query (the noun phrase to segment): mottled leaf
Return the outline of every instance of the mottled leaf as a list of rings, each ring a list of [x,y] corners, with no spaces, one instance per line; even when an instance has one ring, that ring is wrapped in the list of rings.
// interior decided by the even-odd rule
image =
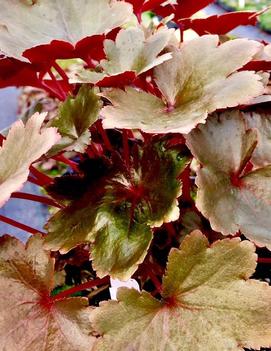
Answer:
[[[188,133],[199,123],[204,123],[209,113],[221,108],[231,107],[247,103],[253,98],[263,93],[264,87],[260,81],[261,77],[252,72],[234,72],[251,60],[261,46],[258,42],[241,39],[232,40],[218,46],[218,37],[214,35],[208,35],[183,43],[180,50],[174,49],[173,58],[155,68],[154,73],[158,87],[163,95],[164,100],[145,92],[130,88],[125,91],[114,89],[102,94],[114,105],[104,107],[101,112],[104,119],[103,123],[105,128],[114,128],[141,129],[146,132],[153,133],[164,133],[171,132]],[[232,58],[225,61],[225,57]]]
[[[90,351],[95,338],[91,336],[92,330],[90,326],[89,319],[92,310],[88,305],[88,300],[84,298],[70,298],[59,300],[52,298],[50,294],[53,287],[54,260],[50,257],[50,253],[43,250],[43,239],[38,235],[30,239],[25,247],[21,242],[14,238],[5,236],[0,239],[0,311],[1,315],[0,322],[0,350],[5,351],[85,351]]]
[[[113,29],[129,21],[132,13],[132,6],[122,1],[98,0],[74,0],[64,1],[56,0],[36,1],[30,4],[22,1],[12,0],[2,0],[1,5],[0,20],[1,24],[0,31],[0,43],[1,51],[8,56],[23,60],[22,54],[27,49],[43,44],[48,44],[54,40],[59,40],[74,44],[84,38],[90,36],[108,33]]]
[[[174,150],[166,150],[161,143],[155,144],[151,143],[142,150],[139,164],[137,165],[135,159],[133,166],[129,172],[115,168],[104,177],[94,183],[81,198],[75,201],[65,209],[60,211],[50,219],[47,225],[48,235],[46,239],[46,247],[55,250],[60,250],[64,253],[80,243],[87,242],[93,243],[91,250],[93,261],[93,265],[100,277],[109,273],[114,277],[123,280],[128,279],[136,269],[138,264],[142,262],[145,256],[152,237],[151,226],[160,226],[165,222],[169,222],[178,219],[179,211],[177,199],[181,194],[181,183],[177,178],[185,166],[187,159]]]
[[[61,139],[49,152],[50,155],[55,154],[64,149],[69,151],[73,150],[79,152],[84,152],[85,148],[90,142],[90,135],[89,128],[98,118],[98,116],[101,105],[99,97],[95,94],[94,90],[86,85],[83,85],[75,97],[69,96],[66,100],[59,108],[58,116],[49,123],[50,126],[58,128],[58,131],[61,135]]]
[[[0,149],[0,206],[2,206],[9,198],[12,192],[19,190],[27,180],[30,165],[48,151],[59,139],[56,128],[46,128],[41,131],[41,126],[47,113],[36,113],[25,124],[20,120],[14,123],[11,128],[6,139]]]
[[[271,165],[246,173],[245,168],[252,155],[257,143],[257,130],[246,130],[245,122],[241,112],[233,111],[210,117],[205,126],[201,126],[188,135],[187,139],[188,145],[194,155],[203,166],[197,171],[196,182],[198,189],[196,204],[204,216],[208,218],[213,229],[226,235],[234,234],[240,230],[247,237],[260,245],[266,245],[270,247],[271,243],[270,227],[271,223],[271,208],[270,204],[271,188]]]
[[[126,351],[130,350],[143,351],[191,351],[199,351],[206,350],[219,351],[223,350],[240,351],[245,347],[258,349],[262,346],[269,347],[271,343],[271,288],[265,283],[249,279],[256,267],[256,258],[254,245],[247,241],[240,242],[240,239],[226,239],[209,246],[207,240],[199,231],[195,231],[182,242],[181,249],[172,249],[169,256],[166,274],[163,279],[162,300],[157,300],[145,291],[139,292],[133,289],[121,288],[118,294],[118,302],[114,301],[103,302],[94,312],[91,317],[92,325],[102,337],[94,347],[94,351]]]

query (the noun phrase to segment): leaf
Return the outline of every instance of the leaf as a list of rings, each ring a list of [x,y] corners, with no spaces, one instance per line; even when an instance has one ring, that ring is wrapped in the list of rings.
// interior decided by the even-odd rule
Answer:
[[[7,58],[3,58],[5,59],[0,59],[0,88],[3,88],[11,86],[31,86],[40,87],[40,82],[38,81],[37,74],[35,68],[31,64],[26,62],[22,62],[18,60]]]
[[[95,35],[81,39],[75,45],[68,42],[63,41],[59,40],[52,40],[49,44],[39,45],[31,48],[24,51],[23,58],[27,58],[33,65],[35,69],[42,72],[54,66],[56,60],[63,59],[73,59],[80,58],[90,65],[91,60],[100,60],[105,57],[103,47],[103,42],[106,36],[103,34],[100,35]]]
[[[193,154],[202,166],[197,172],[196,183],[198,190],[196,201],[196,205],[203,215],[208,218],[213,229],[225,235],[234,234],[240,230],[247,237],[260,245],[271,247],[271,238],[270,234],[271,216],[270,196],[271,188],[271,165],[248,172],[244,171],[257,143],[257,130],[246,130],[245,122],[241,113],[237,111],[233,111],[214,116],[208,120],[205,126],[201,126],[189,134],[187,138],[187,144]]]
[[[118,199],[108,196],[107,199],[103,199],[103,205],[98,209],[97,214],[91,249],[91,257],[93,261],[93,267],[99,277],[103,277],[109,274],[115,279],[128,280],[137,269],[138,265],[142,263],[146,255],[152,239],[152,231],[150,227],[144,223],[140,223],[137,219],[130,219],[131,215],[131,209],[124,202],[119,206],[115,204]]]
[[[241,25],[256,25],[257,21],[257,13],[250,11],[240,11],[236,12],[228,13],[223,14],[210,16],[206,18],[184,19],[178,22],[183,26],[183,30],[190,29],[194,30],[196,32],[200,35],[209,34],[217,34],[222,35],[226,34],[237,27]]]
[[[114,161],[115,168],[108,171],[106,175],[95,181],[81,198],[72,202],[70,206],[56,213],[49,221],[47,225],[48,234],[46,238],[46,247],[52,250],[59,250],[64,253],[81,243],[88,242],[92,244],[91,250],[93,265],[99,276],[109,274],[115,278],[127,281],[144,259],[152,237],[151,226],[160,226],[165,222],[169,222],[178,219],[179,211],[177,199],[181,194],[181,183],[177,178],[187,164],[187,158],[182,156],[175,150],[165,150],[163,144],[159,143],[155,144],[151,143],[143,148],[138,166],[135,161],[129,172],[123,166],[117,167],[118,162]]]
[[[170,132],[183,133],[188,133],[199,123],[204,123],[209,113],[219,109],[247,103],[254,97],[260,95],[265,89],[260,81],[261,77],[252,72],[234,72],[248,62],[256,53],[259,47],[258,43],[244,39],[232,40],[218,46],[218,37],[213,35],[206,35],[183,44],[180,51],[174,50],[172,59],[156,67],[154,71],[156,82],[165,100],[150,94],[129,87],[124,91],[116,89],[102,93],[114,106],[107,106],[102,109],[101,114],[104,118],[103,124],[105,128],[115,128],[140,129],[148,133],[166,133]],[[225,57],[230,57],[230,60],[225,60]]]
[[[48,44],[53,40],[59,40],[74,44],[84,38],[101,34],[105,34],[129,21],[132,14],[132,6],[122,1],[97,0],[71,0],[67,1],[53,0],[40,1],[30,4],[15,0],[3,0],[1,4],[0,23],[1,21],[0,36],[0,43],[1,51],[7,56],[16,58],[20,60],[26,60],[21,56],[25,50],[43,44]]]
[[[28,240],[25,248],[21,242],[14,238],[5,236],[0,239],[0,311],[1,315],[0,328],[0,350],[17,351],[15,350],[26,351],[90,351],[95,338],[91,336],[92,329],[89,324],[89,317],[92,310],[88,305],[88,300],[84,298],[70,298],[59,300],[49,297],[53,286],[54,260],[50,257],[50,253],[43,250],[43,240],[38,234]]]
[[[185,238],[180,249],[172,249],[169,256],[166,274],[163,279],[162,301],[155,299],[148,293],[125,288],[119,289],[118,298],[119,302],[113,301],[104,302],[91,314],[91,321],[95,330],[102,336],[94,348],[95,351],[125,351],[132,350],[143,351],[147,350],[156,351],[180,350],[187,351],[192,349],[196,351],[205,350],[219,351],[223,350],[240,351],[244,347],[258,349],[262,346],[269,347],[271,343],[271,292],[270,287],[265,283],[249,279],[256,267],[256,258],[254,245],[247,241],[240,242],[239,238],[218,241],[209,246],[206,238],[198,231],[194,231],[191,235]]]
[[[66,100],[59,108],[59,115],[49,123],[50,126],[58,128],[58,131],[61,135],[61,140],[48,152],[51,156],[65,149],[69,151],[73,150],[79,152],[83,152],[89,143],[90,141],[90,133],[88,130],[91,125],[97,121],[99,112],[101,105],[99,97],[95,94],[94,90],[83,84],[75,97],[69,96]]]
[[[252,156],[251,161],[255,166],[260,167],[266,166],[271,164],[271,115],[262,113],[260,114],[255,112],[253,113],[248,113],[244,114],[246,123],[248,128],[256,128],[258,132],[258,142]]]
[[[121,30],[118,34],[115,42],[112,40],[105,40],[104,44],[104,48],[107,59],[101,61],[101,68],[104,72],[99,72],[87,70],[78,73],[78,78],[73,81],[83,83],[91,83],[96,84],[101,81],[106,77],[115,76],[125,72],[136,72],[138,75],[143,73],[171,58],[171,53],[165,53],[159,56],[158,56],[168,43],[175,30],[173,30],[164,28],[149,36],[139,27],[135,28],[131,27],[131,28]]]
[[[48,151],[59,139],[56,128],[46,128],[41,131],[41,126],[47,113],[35,113],[25,124],[20,120],[14,123],[11,128],[6,139],[0,149],[0,206],[3,206],[6,201],[10,198],[11,193],[20,189],[26,181],[29,173],[29,169],[30,165]]]
[[[164,1],[164,6],[160,6],[153,9],[156,13],[161,15],[165,17],[170,15],[174,12],[174,20],[177,21],[181,19],[182,18],[186,18],[190,17],[197,12],[209,5],[209,4],[214,2],[214,0],[199,0],[195,1],[187,0],[167,0],[169,1]]]
[[[134,12],[139,18],[141,16],[142,12],[146,11],[150,11],[154,8],[156,8],[160,6],[161,4],[165,3],[165,0],[126,0],[126,2],[132,3]]]

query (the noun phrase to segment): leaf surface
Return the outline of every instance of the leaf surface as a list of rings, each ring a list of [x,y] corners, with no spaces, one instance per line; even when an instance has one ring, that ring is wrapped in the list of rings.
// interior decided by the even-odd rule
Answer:
[[[116,76],[125,72],[135,72],[137,75],[143,73],[171,58],[171,53],[166,53],[159,55],[168,43],[175,30],[173,30],[164,28],[148,36],[141,27],[136,28],[132,27],[130,28],[121,30],[118,34],[115,41],[111,40],[105,40],[104,44],[104,48],[107,59],[101,61],[100,65],[103,72],[99,72],[86,70],[78,73],[78,79],[73,80],[76,82],[91,83],[96,84],[106,77]]]
[[[173,58],[155,68],[154,73],[158,87],[163,95],[163,100],[151,94],[128,87],[125,91],[115,89],[102,93],[114,106],[107,106],[102,109],[101,114],[104,118],[103,124],[105,128],[116,128],[139,129],[149,133],[166,133],[170,132],[183,133],[188,133],[199,123],[204,123],[209,113],[221,108],[225,108],[247,103],[253,98],[263,93],[264,87],[260,81],[261,77],[252,72],[234,72],[251,60],[260,47],[259,43],[243,39],[238,39],[227,42],[218,46],[218,37],[214,35],[206,35],[183,44],[180,50],[175,49],[172,54]],[[231,60],[225,60],[225,57],[231,57]]]
[[[271,242],[270,228],[271,222],[271,208],[270,204],[271,184],[271,165],[248,172],[244,170],[252,155],[257,144],[257,129],[247,130],[243,116],[239,111],[233,111],[214,116],[209,119],[205,126],[201,126],[189,134],[187,138],[188,145],[192,153],[198,160],[202,166],[197,172],[196,182],[198,189],[196,205],[203,215],[208,218],[213,229],[225,235],[234,234],[240,230],[247,237],[260,245],[270,246]]]
[[[5,351],[38,351],[90,351],[95,338],[91,334],[92,330],[88,321],[92,310],[88,305],[87,298],[70,298],[62,300],[54,300],[49,296],[53,286],[54,260],[50,257],[50,253],[43,250],[43,239],[38,235],[31,238],[25,246],[15,238],[5,236],[0,239],[0,283],[1,287],[0,294],[0,311],[1,315],[0,324],[0,350]]]
[[[72,0],[66,1],[56,0],[36,1],[32,3],[27,3],[23,1],[11,0],[3,0],[1,4],[0,23],[1,21],[0,36],[0,45],[2,52],[8,56],[23,60],[22,54],[26,50],[42,44],[48,44],[54,40],[59,40],[74,44],[84,38],[87,37],[100,34],[105,34],[129,21],[132,13],[132,6],[123,1],[95,0]]]
[[[64,253],[81,243],[88,242],[92,243],[91,251],[94,267],[100,277],[109,273],[115,278],[122,280],[128,280],[139,264],[144,259],[152,237],[151,227],[160,226],[165,222],[169,222],[178,219],[179,211],[177,199],[181,194],[181,183],[177,178],[184,168],[187,161],[186,157],[182,158],[176,150],[165,150],[163,144],[151,144],[142,149],[139,165],[134,164],[130,173],[124,168],[115,168],[91,185],[85,194],[65,209],[61,210],[52,217],[47,224],[48,234],[46,238],[46,247],[55,250],[60,250]]]
[[[185,29],[192,29],[200,35],[209,34],[217,34],[222,35],[226,34],[241,25],[256,25],[257,21],[257,13],[250,11],[237,11],[239,12],[234,12],[217,15],[210,16],[206,18],[184,19],[178,22],[183,25]]]
[[[70,95],[59,108],[59,112],[57,117],[53,119],[49,125],[58,128],[58,131],[61,135],[61,139],[49,152],[50,155],[55,154],[65,149],[69,151],[73,150],[79,152],[84,152],[85,149],[90,142],[90,133],[88,130],[91,125],[97,121],[99,112],[101,105],[99,97],[95,94],[94,90],[84,84],[73,99]]]
[[[59,140],[59,136],[55,128],[46,128],[41,131],[41,126],[47,113],[36,113],[25,124],[20,120],[14,123],[11,128],[6,139],[0,149],[0,206],[2,206],[9,198],[12,192],[19,190],[27,180],[30,165],[44,154]]]
[[[209,246],[207,240],[198,230],[184,239],[180,249],[172,249],[169,256],[166,274],[163,280],[162,301],[157,300],[147,293],[125,288],[119,289],[118,302],[114,301],[103,302],[92,314],[91,319],[94,328],[102,336],[94,348],[95,351],[119,350],[156,351],[188,351],[192,349],[196,351],[206,350],[219,351],[223,350],[240,351],[245,347],[258,349],[262,346],[269,347],[271,343],[271,319],[270,315],[271,303],[270,287],[265,283],[249,279],[256,267],[256,258],[254,245],[247,241],[240,242],[240,239],[226,239]]]

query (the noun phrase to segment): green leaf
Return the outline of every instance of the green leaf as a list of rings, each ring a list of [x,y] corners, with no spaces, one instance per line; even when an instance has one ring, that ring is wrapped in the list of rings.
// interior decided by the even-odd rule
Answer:
[[[111,198],[107,195],[107,200],[103,199],[103,204],[97,213],[95,231],[95,240],[91,247],[91,257],[93,260],[93,267],[100,278],[109,274],[113,277],[124,281],[129,279],[136,270],[138,265],[143,262],[152,239],[152,232],[150,227],[144,223],[140,223],[135,219],[131,219],[130,208],[122,203],[120,206],[114,204],[115,198]]]
[[[187,138],[188,145],[192,153],[203,166],[197,170],[196,184],[198,188],[196,205],[203,215],[208,218],[213,229],[225,235],[234,234],[240,230],[247,237],[260,245],[271,247],[271,237],[270,233],[271,221],[271,208],[269,199],[271,195],[271,165],[254,170],[248,173],[243,171],[254,152],[257,142],[257,130],[247,130],[243,116],[240,111],[232,111],[210,117],[205,125],[201,126],[190,133]]]
[[[47,153],[51,156],[63,150],[83,152],[90,142],[90,136],[89,127],[97,121],[101,105],[100,98],[95,93],[95,91],[86,85],[82,85],[75,98],[69,96],[59,108],[58,116],[50,122],[50,126],[57,127],[62,137],[60,141]]]
[[[94,351],[126,351],[130,350],[143,351],[167,351],[171,350],[180,351],[197,351],[206,350],[219,351],[223,350],[240,351],[244,347],[258,349],[262,346],[268,348],[271,344],[271,288],[265,283],[249,279],[256,266],[256,258],[254,245],[247,241],[241,242],[239,238],[218,241],[210,246],[207,240],[199,231],[195,231],[182,242],[181,249],[172,249],[169,256],[166,274],[163,280],[162,300],[158,301],[145,291],[139,292],[133,289],[121,288],[118,294],[118,302],[114,301],[103,302],[100,307],[95,310],[90,318],[94,329],[101,335]]]
[[[198,123],[204,123],[208,114],[222,108],[232,107],[249,102],[252,98],[262,94],[264,89],[261,76],[249,71],[235,72],[250,61],[260,48],[259,43],[245,39],[238,39],[229,41],[218,46],[219,42],[218,35],[206,35],[182,44],[180,50],[175,48],[172,53],[173,58],[154,68],[154,74],[156,82],[163,96],[162,100],[156,96],[128,87],[126,91],[115,89],[104,92],[103,96],[111,102],[113,106],[105,106],[100,113],[104,118],[103,124],[105,128],[115,128],[138,129],[148,133],[166,133],[170,132],[183,133],[189,133]],[[224,59],[230,57],[229,61]]]
[[[79,200],[74,201],[65,209],[60,211],[50,219],[47,225],[48,233],[46,240],[46,247],[55,250],[59,250],[64,253],[81,243],[88,242],[92,244],[92,252],[93,264],[99,276],[103,276],[109,273],[114,277],[123,280],[128,279],[144,258],[152,238],[151,226],[160,226],[164,223],[178,219],[179,211],[177,199],[181,194],[181,183],[177,178],[187,163],[187,158],[182,156],[177,150],[166,150],[162,142],[158,143],[151,143],[140,150],[140,160],[138,164],[132,159],[133,167],[126,171],[123,165],[117,166],[117,162],[114,162],[114,169],[110,171],[108,175],[97,180]]]

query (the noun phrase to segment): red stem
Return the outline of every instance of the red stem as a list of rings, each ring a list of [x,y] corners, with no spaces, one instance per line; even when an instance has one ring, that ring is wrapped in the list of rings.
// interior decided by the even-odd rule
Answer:
[[[58,155],[53,157],[51,157],[55,160],[59,162],[61,162],[71,167],[71,169],[77,172],[78,172],[78,165],[77,163],[73,161],[68,159],[62,155]]]
[[[73,294],[80,291],[92,288],[93,287],[108,284],[110,283],[110,278],[111,277],[107,276],[101,279],[98,278],[87,282],[76,286],[61,292],[53,297],[52,298],[54,301],[59,300],[66,298],[72,294]]]
[[[69,79],[66,73],[59,65],[59,64],[55,61],[52,66],[53,66],[54,70],[55,69],[65,82],[69,84]]]
[[[33,228],[21,223],[14,220],[10,218],[0,215],[0,221],[1,221],[10,225],[18,228],[24,231],[28,232],[32,234],[40,234],[45,235],[45,233]]]
[[[125,130],[122,131],[123,147],[123,156],[127,167],[130,171],[130,154],[129,149],[128,132]]]
[[[36,177],[38,182],[44,186],[48,185],[48,184],[52,183],[53,179],[45,174],[39,171],[39,170],[32,166],[30,166],[30,172]]]
[[[268,264],[271,264],[271,258],[258,258],[257,262],[258,260],[258,263]]]
[[[97,129],[100,134],[102,137],[104,143],[108,151],[113,151],[113,148],[107,135],[103,127],[102,122],[103,121],[99,120],[97,122]]]
[[[39,186],[43,187],[44,185],[44,184],[35,178],[31,176],[30,177],[29,175],[27,180],[32,183],[38,186]]]
[[[41,81],[40,84],[42,88],[48,92],[48,93],[62,101],[66,100],[64,98],[63,100],[63,95],[59,93],[59,89],[55,89],[52,87],[48,85],[47,84],[45,81]]]
[[[28,193],[20,192],[15,192],[11,194],[11,198],[15,198],[28,200],[41,203],[59,208],[63,208],[65,207],[61,205],[54,201],[54,200],[44,196],[41,196]]]
[[[157,290],[160,294],[162,290],[162,285],[158,278],[156,276],[152,271],[151,269],[148,273],[150,279],[154,285],[156,289],[156,292]]]
[[[56,78],[50,69],[49,68],[48,73],[49,75],[52,80],[55,84],[61,97],[61,100],[64,101],[66,100],[67,96],[67,94],[63,89],[60,83]]]

